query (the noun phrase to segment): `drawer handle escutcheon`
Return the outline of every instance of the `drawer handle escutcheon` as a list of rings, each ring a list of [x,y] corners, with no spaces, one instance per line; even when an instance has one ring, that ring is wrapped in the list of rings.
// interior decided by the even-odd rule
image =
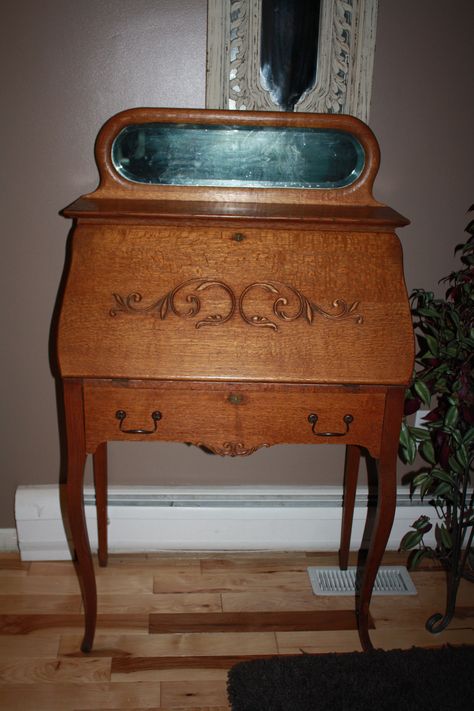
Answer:
[[[353,422],[354,418],[351,414],[344,415],[343,420],[346,426],[346,430],[343,432],[316,432],[315,428],[318,421],[318,416],[316,413],[312,413],[308,416],[308,420],[312,427],[312,431],[315,436],[324,437],[340,437],[344,436],[349,433],[350,424]]]
[[[154,423],[154,430],[136,429],[123,429],[123,423],[127,416],[127,413],[123,410],[117,410],[115,414],[116,419],[120,421],[119,427],[120,431],[126,434],[134,434],[147,435],[155,433],[157,429],[157,425],[159,420],[161,420],[162,416],[161,412],[157,410],[151,413],[151,417]]]

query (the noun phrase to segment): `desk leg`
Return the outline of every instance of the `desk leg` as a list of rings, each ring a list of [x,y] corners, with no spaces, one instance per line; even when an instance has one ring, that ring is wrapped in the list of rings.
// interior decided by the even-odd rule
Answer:
[[[85,619],[85,633],[81,648],[82,652],[89,652],[92,647],[95,630],[97,610],[97,601],[95,577],[85,517],[83,498],[84,469],[86,458],[83,406],[82,382],[77,380],[64,380],[63,385],[63,391],[66,425],[67,447],[67,506],[69,523],[75,555],[75,562],[83,599]]]
[[[396,470],[398,446],[404,399],[404,388],[394,388],[387,391],[382,437],[380,458],[377,464],[377,507],[374,527],[372,533],[367,558],[365,562],[357,608],[359,635],[363,651],[369,651],[373,648],[368,631],[368,625],[369,607],[376,576],[390,535],[396,508]]]
[[[339,554],[339,565],[342,570],[346,570],[348,566],[348,561],[354,510],[357,485],[361,453],[359,447],[352,445],[347,445],[346,450],[344,478],[343,510],[342,519],[341,538]]]
[[[104,442],[99,445],[93,456],[93,462],[94,482],[96,503],[98,536],[98,555],[99,565],[103,567],[107,565],[108,555],[107,524],[107,443]]]

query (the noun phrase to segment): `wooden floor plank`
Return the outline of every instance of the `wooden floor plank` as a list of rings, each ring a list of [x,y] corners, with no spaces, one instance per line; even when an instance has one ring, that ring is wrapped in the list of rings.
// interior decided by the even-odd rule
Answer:
[[[109,682],[111,675],[111,659],[89,658],[59,659],[55,656],[49,659],[40,659],[34,658],[30,659],[20,658],[0,659],[0,683],[4,684],[25,683],[35,684],[40,683],[48,683],[52,684],[64,682],[72,682],[76,681],[81,683],[100,682]]]
[[[80,593],[79,583],[76,576],[54,575],[35,576],[28,575],[20,577],[7,577],[2,580],[0,589],[1,595],[50,595],[71,595]]]
[[[224,612],[286,611],[290,610],[299,611],[334,611],[354,609],[353,600],[345,596],[315,596],[311,590],[308,582],[307,590],[301,591],[292,591],[291,594],[280,590],[273,590],[246,592],[232,592],[222,593],[222,608]]]
[[[232,665],[220,668],[214,667],[208,668],[204,665],[200,669],[189,668],[184,664],[180,666],[176,665],[168,669],[148,669],[125,673],[119,673],[113,674],[111,678],[113,682],[132,681],[140,682],[143,681],[153,681],[157,682],[170,681],[181,681],[185,682],[194,681],[222,681],[227,679],[228,671]],[[239,661],[245,661],[250,658],[243,657],[241,658],[235,658]],[[276,655],[269,655],[274,657]]]
[[[126,615],[147,612],[157,613],[198,612],[217,612],[222,610],[221,595],[217,593],[171,593],[155,594],[150,592],[133,595],[119,593],[109,594],[101,594],[98,599],[98,607],[99,613],[108,614],[119,614]]]
[[[63,634],[77,630],[82,631],[85,617],[81,614],[72,615],[62,614],[25,614],[9,615],[0,615],[0,634],[6,635],[35,634],[49,635],[54,632]],[[99,614],[97,622],[97,628],[99,632],[112,632],[118,635],[125,632],[140,633],[148,633],[149,617],[146,613],[137,615],[121,615],[115,614],[103,615]]]
[[[80,612],[82,604],[81,598],[79,594],[73,595],[32,595],[25,593],[23,594],[14,594],[6,595],[0,594],[0,614],[36,614],[59,614]]]
[[[0,658],[7,658],[8,659],[16,657],[21,658],[37,658],[35,657],[48,658],[54,657],[58,654],[59,640],[59,636],[53,635],[46,639],[38,637],[32,638],[24,635],[18,636],[0,635]]]
[[[333,612],[317,611],[254,612],[206,613],[150,614],[149,634],[195,632],[249,632],[309,630],[336,629],[357,629],[357,620],[354,610],[343,610]],[[369,625],[373,628],[373,622]]]
[[[138,574],[156,575],[162,572],[176,571],[187,572],[194,570],[200,573],[200,558],[170,558],[163,555],[159,557],[151,558],[141,555],[134,554],[128,556],[116,554],[108,557],[107,567],[100,566],[94,557],[94,566],[97,578],[109,575],[121,575],[134,577]],[[72,561],[35,561],[30,564],[29,575],[65,575],[75,577],[76,572]]]
[[[243,654],[277,654],[277,649],[274,633],[267,632],[247,633],[217,633],[213,633],[142,635],[97,635],[95,641],[93,649],[88,656],[109,656],[113,657],[124,656],[218,656],[234,654],[236,648]],[[81,636],[77,635],[65,635],[60,638],[59,656],[81,656],[80,648]]]
[[[160,682],[146,682],[138,683],[96,683],[18,684],[4,685],[1,691],[3,707],[9,711],[88,711],[94,708],[104,710],[113,708],[126,709],[133,707],[160,708]]]
[[[155,593],[176,593],[192,591],[197,592],[216,592],[220,593],[234,591],[264,591],[277,589],[286,592],[306,589],[308,585],[308,576],[306,570],[283,571],[248,573],[229,573],[225,575],[218,573],[207,573],[197,574],[193,571],[188,573],[181,573],[175,576],[167,576],[155,577],[153,589]]]
[[[192,679],[204,680],[217,679],[226,679],[228,670],[237,663],[258,659],[269,659],[274,658],[275,654],[245,654],[240,655],[171,657],[146,657],[112,658],[111,676],[113,680],[166,680],[181,680],[188,681]]]
[[[57,576],[64,575],[73,577],[77,577],[74,565],[72,561],[32,561],[30,564],[29,575],[34,576],[38,575],[41,576],[50,576],[48,575]]]
[[[227,685],[226,681],[195,681],[191,682],[163,682],[161,685],[161,705],[170,708],[179,707],[186,708],[206,705],[211,707],[226,704],[228,700],[227,691]]]
[[[278,653],[282,655],[292,655],[302,653],[323,653],[328,651],[341,652],[361,651],[361,645],[357,631],[332,631],[290,632],[277,632],[276,637],[278,648]],[[371,632],[371,637],[375,633]]]

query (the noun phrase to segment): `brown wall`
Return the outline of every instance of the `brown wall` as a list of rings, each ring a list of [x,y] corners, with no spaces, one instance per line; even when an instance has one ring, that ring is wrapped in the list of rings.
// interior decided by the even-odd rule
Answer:
[[[117,110],[138,105],[203,107],[205,80],[206,0],[44,0],[8,0],[2,4],[2,146],[2,331],[2,460],[0,490],[0,528],[13,526],[14,490],[20,484],[56,483],[60,467],[54,388],[48,360],[48,340],[51,317],[63,266],[65,241],[69,227],[57,212],[79,195],[96,187],[96,172],[93,160],[93,143],[100,125]],[[471,37],[474,15],[472,0],[458,0],[448,5],[426,0],[380,0],[371,123],[382,147],[382,163],[376,195],[410,217],[413,225],[402,231],[408,287],[436,288],[436,281],[451,268],[453,246],[461,239],[472,194],[472,125],[473,117]],[[113,483],[299,484],[340,482],[341,450],[333,447],[276,447],[244,459],[222,460],[183,445],[141,444],[114,445],[110,455]]]

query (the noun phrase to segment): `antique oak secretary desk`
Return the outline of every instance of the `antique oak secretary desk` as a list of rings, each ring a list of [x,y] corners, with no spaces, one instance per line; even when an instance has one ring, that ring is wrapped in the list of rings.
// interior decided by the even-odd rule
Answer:
[[[340,565],[346,568],[361,447],[376,461],[378,474],[377,513],[356,607],[362,648],[369,649],[368,612],[374,580],[391,528],[395,508],[397,448],[405,387],[411,376],[413,361],[413,333],[403,274],[401,246],[394,230],[408,221],[373,198],[372,187],[379,163],[379,147],[369,128],[355,118],[335,115],[234,112],[201,110],[131,109],[109,119],[98,135],[96,150],[100,187],[63,210],[75,223],[58,328],[57,351],[62,382],[66,425],[68,515],[85,609],[84,652],[92,648],[96,621],[96,585],[83,508],[83,473],[87,454],[93,455],[99,535],[99,563],[106,565],[107,440],[158,440],[190,443],[224,456],[247,456],[259,448],[285,443],[337,443],[347,445]]]

